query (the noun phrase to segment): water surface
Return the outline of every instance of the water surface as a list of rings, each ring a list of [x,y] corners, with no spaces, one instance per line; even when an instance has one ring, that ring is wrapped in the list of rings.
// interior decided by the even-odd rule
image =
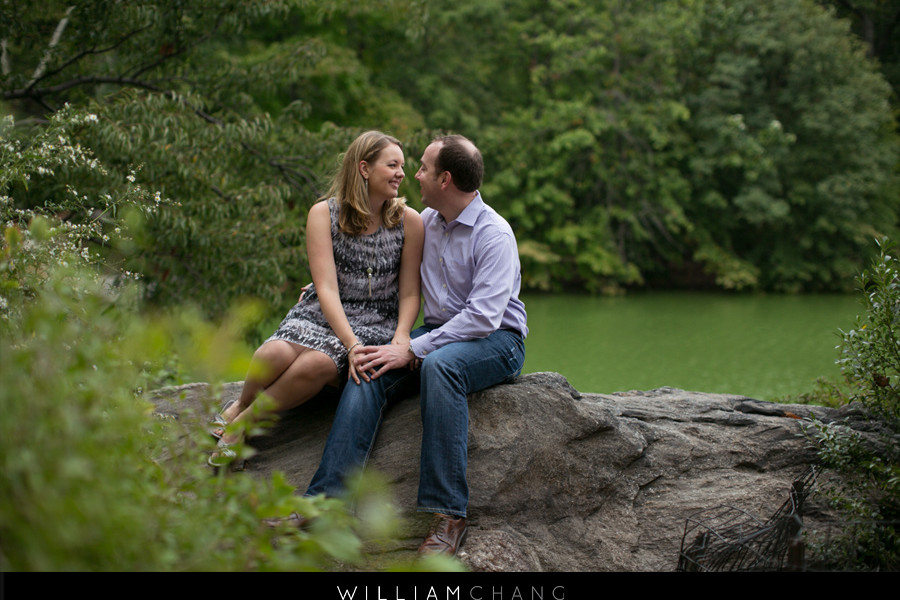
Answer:
[[[523,372],[554,371],[564,374],[575,388],[582,392],[605,393],[632,390],[647,390],[667,386],[696,391],[738,394],[765,400],[774,400],[812,390],[818,377],[839,379],[836,345],[840,342],[839,329],[850,329],[863,306],[855,295],[734,295],[710,293],[645,293],[612,298],[575,295],[524,295],[530,330],[526,343],[526,362]]]

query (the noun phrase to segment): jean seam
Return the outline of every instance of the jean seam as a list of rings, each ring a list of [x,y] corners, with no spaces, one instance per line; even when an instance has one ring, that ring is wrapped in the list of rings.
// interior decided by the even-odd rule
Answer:
[[[380,407],[377,423],[372,436],[369,442],[366,454],[362,464],[363,469],[367,466],[381,427],[383,423],[385,409],[391,392],[406,382],[411,375],[404,374],[403,376],[398,378],[387,386],[383,388],[383,395],[384,401]]]
[[[377,422],[369,442],[366,454],[361,465],[361,469],[365,469],[368,463],[383,421],[385,404],[381,405]]]

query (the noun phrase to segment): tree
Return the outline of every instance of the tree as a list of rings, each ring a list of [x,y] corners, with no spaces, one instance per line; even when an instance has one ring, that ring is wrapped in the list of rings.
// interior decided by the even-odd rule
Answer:
[[[158,0],[137,4],[94,0],[80,3],[48,2],[41,12],[23,2],[4,3],[0,13],[3,66],[0,81],[4,101],[31,127],[20,134],[23,139],[66,103],[86,107],[99,118],[97,126],[77,132],[77,142],[90,149],[125,186],[129,177],[159,192],[168,205],[149,220],[128,268],[143,274],[147,299],[161,305],[190,300],[204,307],[208,315],[219,315],[237,298],[254,295],[274,306],[308,280],[303,229],[307,210],[324,190],[323,180],[356,131],[315,118],[323,110],[304,101],[315,96],[307,87],[330,50],[320,39],[295,36],[257,42],[271,31],[273,21],[338,10],[345,2],[313,3],[303,0],[256,3],[213,1],[200,4]],[[102,195],[116,192],[108,184],[62,168],[28,186],[17,184],[10,193],[20,207],[55,206],[66,186]],[[398,1],[374,10],[395,10]],[[85,218],[74,213],[62,215],[68,219]],[[374,101],[373,112],[383,107]]]
[[[15,2],[2,5],[3,98],[32,128],[64,102],[90,107],[100,121],[76,140],[95,152],[125,185],[128,175],[172,201],[137,238],[148,298],[163,304],[187,297],[220,314],[230,298],[255,294],[274,304],[308,279],[302,232],[304,218],[336,156],[361,128],[382,128],[404,138],[410,174],[433,129],[467,134],[482,148],[487,164],[485,198],[510,220],[519,235],[525,286],[531,289],[609,291],[636,286],[715,286],[727,289],[844,290],[870,253],[870,240],[897,227],[898,139],[889,103],[891,91],[844,22],[811,0],[788,3],[708,0],[610,2],[507,0],[389,0],[370,4],[292,0],[264,3],[209,2],[198,8],[167,0],[131,5],[93,0],[75,5],[52,1],[41,14]],[[36,185],[15,187],[11,194],[22,207],[51,205],[67,187],[108,193],[96,180],[59,170]],[[410,176],[401,191],[417,207],[417,187]]]
[[[883,73],[893,87],[895,104],[900,98],[900,46],[898,42],[900,28],[900,3],[895,0],[820,0],[821,5],[834,9],[837,15],[850,20],[853,30],[865,43],[868,55],[878,59]]]
[[[595,292],[643,283],[643,273],[653,260],[647,252],[655,246],[664,257],[674,232],[687,226],[680,207],[685,191],[677,173],[672,173],[673,155],[681,151],[679,123],[688,116],[677,95],[666,30],[678,26],[665,21],[651,3],[612,3],[600,6],[569,2],[556,2],[531,11],[531,17],[517,25],[520,36],[528,42],[530,59],[530,102],[510,110],[496,127],[490,128],[490,150],[497,173],[490,188],[525,239],[520,246],[529,286],[545,289],[580,288]]]
[[[811,2],[720,2],[711,0],[697,4],[693,43],[684,45],[677,61],[683,66],[686,104],[692,114],[687,130],[696,149],[682,167],[691,181],[691,200],[684,208],[695,228],[689,239],[693,249],[688,259],[705,264],[720,285],[785,291],[814,290],[848,290],[855,274],[866,262],[873,238],[892,233],[897,225],[897,177],[898,143],[888,103],[890,89],[843,24]]]
[[[480,142],[487,162],[486,196],[511,221],[520,238],[524,283],[532,289],[608,291],[627,286],[656,285],[716,286],[727,289],[806,290],[846,290],[869,254],[871,238],[893,231],[897,220],[897,138],[889,104],[890,90],[845,25],[812,2],[720,2],[716,0],[587,3],[576,0],[508,3],[458,2],[427,24],[417,55],[423,56],[425,80],[460,82],[452,88],[411,83],[407,90],[440,127],[457,128]],[[454,47],[479,49],[445,61],[444,37]],[[437,108],[452,105],[452,89],[466,90],[456,112]],[[491,24],[486,37],[469,26],[480,17]],[[502,55],[505,77],[486,63]]]

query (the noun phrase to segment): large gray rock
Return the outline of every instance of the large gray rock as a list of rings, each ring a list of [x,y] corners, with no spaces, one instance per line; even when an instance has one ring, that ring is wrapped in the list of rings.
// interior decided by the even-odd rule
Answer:
[[[470,498],[468,539],[459,557],[474,571],[674,571],[687,518],[701,510],[727,504],[766,519],[786,501],[792,483],[815,457],[800,433],[801,419],[813,413],[825,422],[841,416],[839,411],[816,406],[775,404],[732,395],[688,392],[671,388],[611,394],[580,394],[558,373],[536,373],[470,396],[469,467]],[[326,394],[301,407],[284,414],[273,429],[250,441],[258,453],[245,465],[248,472],[265,476],[280,470],[302,494],[318,465],[338,398]],[[398,402],[388,411],[369,465],[392,480],[398,507],[414,516],[421,430],[417,397]],[[154,395],[160,412],[209,415],[208,389],[202,384],[167,389]],[[428,518],[411,516],[412,524],[393,550],[414,553]],[[242,384],[234,382],[215,394],[223,399],[236,398]]]

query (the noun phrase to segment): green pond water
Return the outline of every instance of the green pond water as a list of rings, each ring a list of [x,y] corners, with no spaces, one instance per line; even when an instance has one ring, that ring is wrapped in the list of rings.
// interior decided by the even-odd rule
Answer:
[[[574,295],[524,295],[530,331],[526,341],[526,360],[523,373],[550,371],[561,373],[581,392],[604,393],[633,390],[648,390],[666,386],[695,391],[736,394],[764,400],[775,400],[812,390],[818,378],[840,379],[840,370],[835,364],[840,329],[851,329],[864,308],[856,295],[733,295],[706,293],[648,293],[609,298]]]

